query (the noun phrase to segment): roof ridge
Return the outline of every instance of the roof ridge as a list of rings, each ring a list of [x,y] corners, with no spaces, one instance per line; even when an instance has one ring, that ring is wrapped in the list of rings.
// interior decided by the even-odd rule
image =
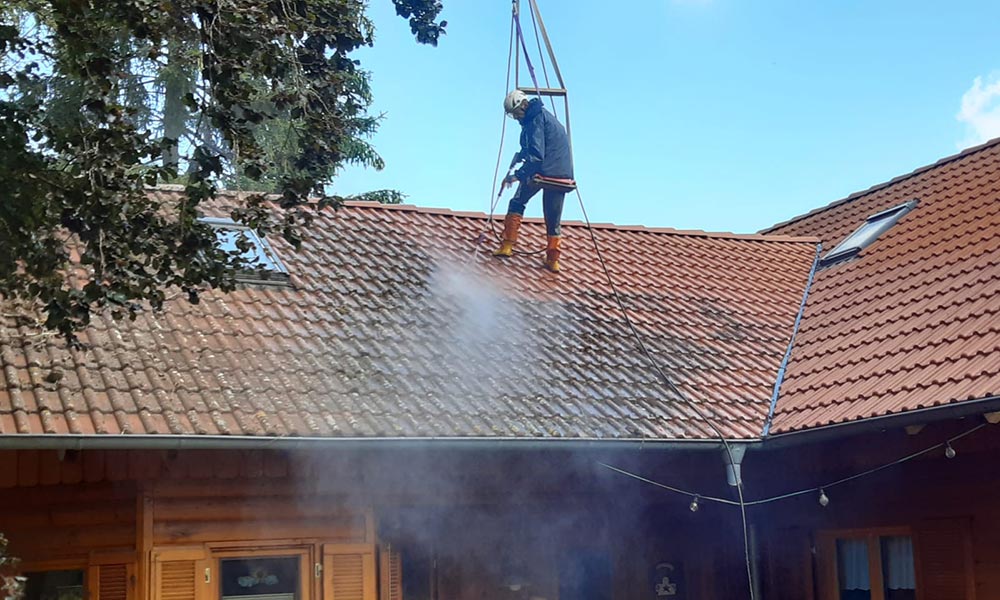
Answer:
[[[876,184],[864,190],[856,192],[822,207],[817,208],[805,213],[767,227],[756,233],[763,235],[771,235],[766,232],[775,230],[822,213],[859,198],[873,193],[924,173],[1000,144],[1000,137],[996,137],[981,144],[964,149],[957,153],[942,158],[930,164],[919,167],[908,173],[893,178],[882,183]]]
[[[778,234],[720,232],[712,232],[694,229],[688,230],[665,227],[650,227],[642,225],[620,225],[613,223],[593,223],[589,226],[595,229],[612,229],[618,231],[628,231],[658,233],[692,237],[718,238],[751,241],[786,242],[797,243],[819,243],[819,238],[812,236],[797,236]],[[408,204],[385,204],[369,201],[345,201],[343,206],[348,207],[406,211],[427,214],[433,214],[480,219],[490,219],[490,214],[476,211],[458,211],[442,207],[431,207]],[[581,221],[563,221],[561,225],[586,228],[588,223]],[[541,217],[525,217],[524,221],[530,223],[545,223]]]
[[[720,232],[713,232],[695,229],[686,230],[667,227],[649,227],[642,225],[620,225],[613,223],[589,223],[590,227],[597,229],[610,229],[618,231],[629,231],[658,233],[690,237],[752,241],[784,242],[818,244],[821,240],[815,236],[798,236],[779,234]],[[493,216],[500,220],[500,216],[477,211],[459,211],[444,207],[433,207],[410,204],[388,204],[371,201],[348,200],[343,202],[342,207],[382,210],[399,210],[408,212],[479,219],[488,219]],[[169,192],[179,192],[184,190],[184,186],[173,184],[158,184],[147,189]],[[586,228],[588,223],[581,221],[562,221],[563,226],[581,227]],[[218,195],[231,195],[250,192],[220,189]],[[523,220],[529,223],[545,223],[541,217],[528,217]],[[278,197],[274,194],[265,193],[270,197]]]

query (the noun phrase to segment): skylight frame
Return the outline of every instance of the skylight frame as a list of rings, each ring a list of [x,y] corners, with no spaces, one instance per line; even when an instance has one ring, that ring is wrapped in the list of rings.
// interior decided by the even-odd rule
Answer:
[[[218,235],[219,230],[234,232],[247,236],[254,248],[254,256],[258,261],[258,268],[245,269],[237,271],[235,275],[236,282],[245,283],[281,285],[288,285],[290,281],[290,273],[266,238],[262,237],[253,229],[229,218],[203,217],[199,221],[212,227],[217,233],[217,241],[222,242]]]
[[[839,263],[854,257],[877,240],[880,236],[893,227],[900,219],[917,205],[918,200],[914,199],[904,203],[876,213],[868,217],[862,225],[844,239],[821,259],[819,266],[824,267]]]

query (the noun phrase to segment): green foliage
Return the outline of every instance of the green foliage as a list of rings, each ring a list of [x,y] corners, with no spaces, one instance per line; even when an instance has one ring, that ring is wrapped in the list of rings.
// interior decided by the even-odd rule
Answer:
[[[11,571],[16,568],[18,561],[16,558],[12,557],[7,554],[7,548],[8,542],[4,535],[0,532],[0,596],[5,600],[18,600],[23,596],[24,577],[10,574]]]
[[[282,208],[279,216],[260,193],[247,193],[229,215],[266,235],[280,235],[295,247],[315,208],[339,204],[344,198],[326,193],[342,165],[354,163],[381,168],[382,160],[366,140],[379,122],[367,112],[371,99],[367,76],[351,52],[373,42],[373,27],[360,0],[12,0],[0,10],[0,216],[0,297],[4,303],[42,312],[45,325],[72,340],[96,310],[110,309],[117,318],[163,305],[166,290],[179,287],[193,302],[204,288],[233,289],[235,273],[245,266],[239,254],[217,250],[213,230],[197,221],[201,210],[225,186],[276,194],[271,199]],[[447,23],[436,21],[442,5],[436,0],[392,0],[420,43],[436,44]],[[167,203],[146,188],[160,182],[179,182],[185,186],[181,199]],[[384,190],[367,194],[369,200],[399,202],[399,192]]]

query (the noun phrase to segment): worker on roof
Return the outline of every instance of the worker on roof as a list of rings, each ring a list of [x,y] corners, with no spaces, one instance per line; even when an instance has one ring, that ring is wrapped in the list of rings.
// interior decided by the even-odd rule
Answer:
[[[514,90],[507,95],[504,101],[504,109],[507,114],[521,123],[520,149],[511,164],[523,163],[520,168],[502,180],[505,188],[518,181],[518,187],[510,203],[505,217],[502,244],[492,255],[499,257],[511,257],[527,202],[539,191],[543,189],[543,207],[548,239],[544,266],[552,272],[560,271],[561,219],[566,190],[574,189],[572,157],[566,130],[553,114],[545,109],[540,98],[529,98],[522,90]]]

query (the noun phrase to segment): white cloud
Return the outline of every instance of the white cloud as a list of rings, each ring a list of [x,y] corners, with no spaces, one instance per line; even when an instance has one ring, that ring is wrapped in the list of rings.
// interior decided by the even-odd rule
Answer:
[[[1000,73],[993,73],[984,80],[982,77],[976,77],[971,88],[964,93],[961,102],[961,107],[956,117],[959,122],[966,124],[967,133],[965,139],[959,143],[960,149],[975,145],[996,137],[1000,137]]]

